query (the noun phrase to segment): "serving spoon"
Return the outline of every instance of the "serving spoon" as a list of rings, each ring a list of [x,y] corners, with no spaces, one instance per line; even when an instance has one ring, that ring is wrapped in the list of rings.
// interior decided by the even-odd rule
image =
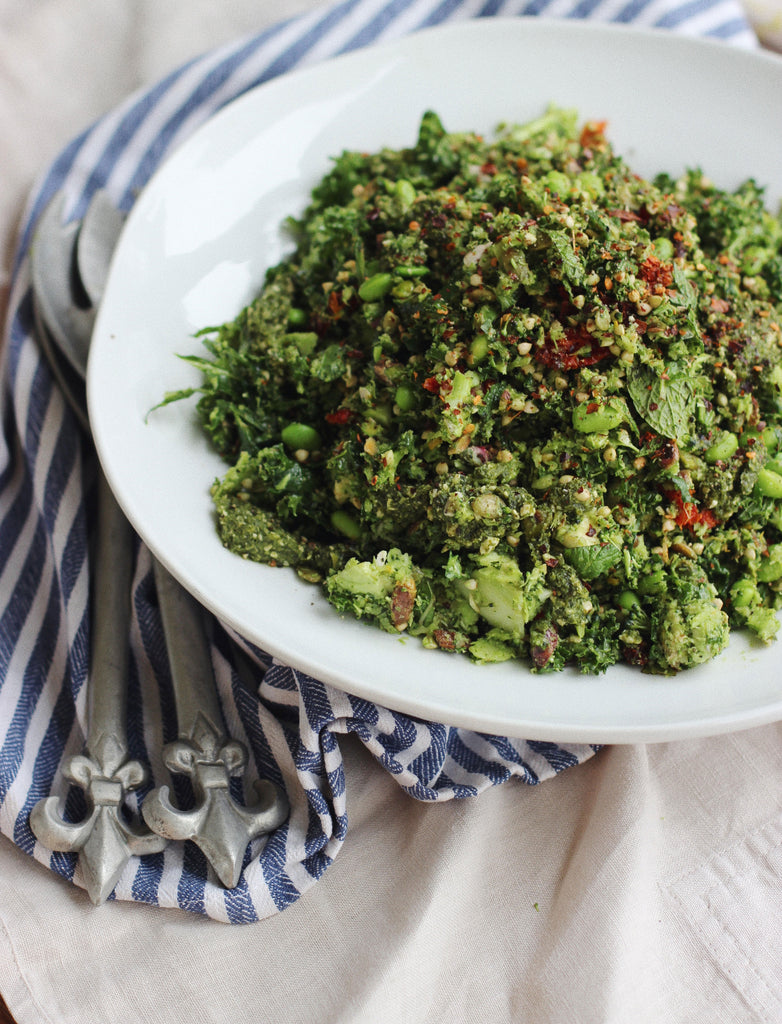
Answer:
[[[86,888],[94,904],[102,903],[112,892],[130,856],[161,851],[169,839],[192,840],[201,848],[222,884],[229,889],[238,885],[243,857],[251,839],[277,828],[289,814],[286,796],[268,780],[255,783],[259,801],[254,807],[241,807],[229,793],[230,776],[242,775],[249,758],[244,745],[226,735],[216,689],[201,607],[155,558],[152,563],[168,652],[178,720],[178,740],[163,749],[163,760],[171,772],[189,775],[196,800],[195,809],[183,811],[170,804],[167,786],[148,794],[141,809],[148,829],[122,812],[127,794],[145,784],[147,769],[129,756],[125,723],[127,714],[127,668],[132,568],[132,531],[98,466],[99,515],[95,553],[91,670],[88,685],[88,730],[85,755],[74,756],[62,767],[65,776],[85,789],[89,815],[77,825],[63,821],[56,796],[42,799],[32,810],[29,822],[38,839],[52,850],[78,851]],[[59,193],[43,213],[30,255],[36,335],[67,400],[87,435],[91,437],[86,402],[85,375],[96,310],[101,300],[112,253],[125,219],[101,190],[94,195],[83,221],[63,223],[65,200]]]

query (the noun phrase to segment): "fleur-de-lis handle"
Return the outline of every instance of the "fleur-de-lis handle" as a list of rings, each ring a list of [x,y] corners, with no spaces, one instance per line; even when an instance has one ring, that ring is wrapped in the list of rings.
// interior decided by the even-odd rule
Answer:
[[[58,809],[58,797],[48,797],[36,804],[31,814],[31,827],[38,838],[48,849],[79,853],[79,863],[87,892],[95,905],[101,905],[112,893],[130,856],[160,852],[165,845],[165,839],[151,832],[140,823],[124,819],[121,810],[127,794],[144,783],[147,774],[139,761],[127,760],[110,775],[96,760],[84,755],[76,755],[64,767],[64,774],[71,782],[85,789],[89,812],[81,822],[73,823],[64,821]]]
[[[181,810],[171,804],[168,787],[160,787],[147,796],[142,809],[145,822],[155,832],[166,839],[191,840],[201,848],[224,887],[233,889],[238,884],[245,852],[251,840],[278,827],[288,815],[288,805],[284,794],[269,781],[255,783],[260,802],[251,807],[244,807],[234,800],[229,790],[230,778],[242,775],[249,759],[243,744],[228,737],[224,729],[203,624],[203,613],[199,604],[155,560],[155,577],[170,663],[179,730],[179,738],[164,748],[164,760],[171,773],[189,775],[196,802],[193,810]]]
[[[110,896],[130,856],[160,852],[166,841],[125,815],[124,805],[127,794],[145,784],[148,772],[140,762],[129,759],[125,720],[127,708],[127,642],[130,614],[130,595],[132,572],[132,538],[129,525],[100,473],[98,533],[95,560],[91,662],[88,696],[86,753],[73,756],[63,765],[63,776],[85,790],[88,815],[78,823],[65,822],[59,810],[59,800],[55,795],[38,801],[30,815],[30,825],[38,840],[52,851],[78,852],[83,880],[91,900],[98,906]]]

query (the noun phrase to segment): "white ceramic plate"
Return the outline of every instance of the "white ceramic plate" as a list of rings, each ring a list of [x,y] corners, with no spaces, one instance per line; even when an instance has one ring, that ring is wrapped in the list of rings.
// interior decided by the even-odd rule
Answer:
[[[193,332],[231,318],[257,293],[265,270],[285,252],[281,221],[304,207],[309,191],[341,149],[412,145],[422,111],[436,109],[449,129],[492,131],[499,121],[536,117],[549,102],[577,107],[583,119],[608,119],[610,138],[640,174],[700,165],[722,186],[734,186],[750,174],[767,186],[774,205],[782,193],[782,59],[672,35],[573,22],[483,19],[430,30],[274,80],[239,99],[197,131],[161,168],[138,199],[119,243],[93,341],[88,378],[90,416],[104,470],[125,512],[156,556],[216,615],[280,659],[356,695],[426,718],[500,734],[565,742],[637,742],[715,734],[782,718],[781,647],[762,649],[739,636],[717,661],[671,678],[650,677],[623,666],[601,676],[533,675],[519,662],[483,667],[338,616],[314,587],[300,582],[293,572],[248,563],[224,550],[215,533],[208,487],[225,470],[196,424],[193,399],[144,417],[164,393],[201,380],[175,353],[203,352]]]

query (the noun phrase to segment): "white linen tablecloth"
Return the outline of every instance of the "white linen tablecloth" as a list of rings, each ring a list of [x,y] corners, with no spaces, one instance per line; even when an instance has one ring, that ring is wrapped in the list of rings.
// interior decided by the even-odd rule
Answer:
[[[114,902],[96,910],[80,890],[48,872],[4,839],[0,842],[0,992],[18,1023],[238,1021],[434,1022],[469,1021],[594,1024],[782,1021],[782,726],[775,725],[707,740],[605,748],[589,761],[534,788],[508,782],[470,800],[431,805],[411,801],[353,737],[343,740],[350,836],[326,876],[292,907],[258,924],[234,928],[181,912]],[[14,227],[34,178],[77,131],[140,85],[150,84],[184,58],[317,4],[314,0],[221,0],[0,0],[0,233],[7,276]]]

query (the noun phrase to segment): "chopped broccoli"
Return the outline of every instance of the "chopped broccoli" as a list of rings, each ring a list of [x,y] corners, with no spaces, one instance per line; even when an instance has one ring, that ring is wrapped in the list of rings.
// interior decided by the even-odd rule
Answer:
[[[727,646],[729,635],[729,622],[727,614],[721,609],[715,593],[712,597],[698,598],[683,604],[669,597],[665,598],[657,618],[655,638],[663,672],[667,669],[680,670],[708,661],[721,652]]]
[[[401,632],[407,629],[415,613],[419,582],[422,574],[414,565],[410,556],[396,549],[392,549],[387,552],[380,552],[372,561],[361,561],[356,558],[349,559],[343,568],[332,574],[326,581],[326,589],[330,600],[339,611],[349,613],[359,618],[370,618],[387,632]]]
[[[497,556],[484,559],[485,564],[476,569],[468,579],[460,581],[471,605],[483,619],[493,627],[501,630],[517,643],[523,636],[526,626],[535,616],[550,595],[546,585],[546,568],[538,565],[525,575],[520,568],[518,562],[507,556]]]

